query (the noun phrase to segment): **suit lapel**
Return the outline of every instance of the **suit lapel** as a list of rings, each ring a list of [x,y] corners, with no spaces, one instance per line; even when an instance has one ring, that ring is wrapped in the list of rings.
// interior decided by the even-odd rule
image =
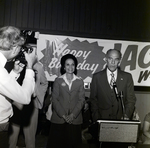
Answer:
[[[71,91],[70,89],[71,92],[75,90],[73,89],[75,89],[79,86],[78,85],[77,86],[78,82],[79,81],[75,80],[72,82]]]
[[[110,90],[110,85],[108,81],[107,76],[106,69],[103,73],[102,79],[103,83],[101,84],[104,84],[107,90]]]
[[[118,73],[116,83],[119,93],[121,91],[122,85],[124,81],[123,77],[120,70],[118,70]]]
[[[111,98],[111,92],[112,94],[111,90],[112,91],[110,87],[110,85],[108,81],[107,76],[106,69],[105,69],[100,77],[101,77],[102,87],[104,87],[105,91],[106,92],[108,97],[107,97],[109,102],[110,100],[112,103]]]
[[[71,89],[69,91],[69,86],[67,84],[62,77],[60,84],[61,82],[62,89],[63,89],[69,93],[70,93],[75,90],[78,86],[78,80],[74,80],[72,83]]]
[[[60,84],[62,89],[69,93],[70,91],[69,92],[69,87],[66,83],[63,78],[62,78],[60,83],[62,84]]]

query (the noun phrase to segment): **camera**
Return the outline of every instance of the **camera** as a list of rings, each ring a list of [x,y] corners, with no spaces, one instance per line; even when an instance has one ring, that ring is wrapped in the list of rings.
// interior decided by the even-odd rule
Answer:
[[[31,46],[27,45],[22,45],[21,51],[22,53],[27,52],[28,53],[32,53],[33,49]]]
[[[22,63],[26,65],[27,65],[27,61],[26,61],[24,53],[26,52],[27,53],[32,53],[33,49],[31,46],[27,45],[22,45],[21,49],[19,53],[15,59],[15,61],[18,60]]]

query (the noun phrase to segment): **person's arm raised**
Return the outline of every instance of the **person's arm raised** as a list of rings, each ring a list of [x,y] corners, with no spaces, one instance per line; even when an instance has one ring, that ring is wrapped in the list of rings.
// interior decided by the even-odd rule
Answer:
[[[38,61],[37,60],[36,50],[33,50],[32,53],[28,52],[29,53],[25,52],[24,51],[25,58],[27,62],[27,66],[26,69],[32,69],[34,64]]]

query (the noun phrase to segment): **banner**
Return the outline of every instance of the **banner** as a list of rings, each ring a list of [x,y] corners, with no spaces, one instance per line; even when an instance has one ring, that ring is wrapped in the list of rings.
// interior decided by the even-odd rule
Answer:
[[[62,56],[69,53],[75,55],[78,61],[78,65],[77,67],[78,71],[77,75],[81,76],[86,83],[90,83],[92,78],[92,75],[97,72],[103,69],[105,66],[104,58],[107,51],[107,50],[115,48],[121,51],[122,55],[122,58],[120,66],[122,70],[131,73],[134,81],[134,85],[137,86],[149,86],[150,84],[150,43],[148,42],[135,42],[131,41],[113,40],[94,39],[90,38],[84,38],[68,36],[49,35],[43,34],[39,34],[39,38],[37,41],[37,52],[40,62],[43,64],[46,76],[49,81],[54,81],[56,77],[60,75],[60,60]]]

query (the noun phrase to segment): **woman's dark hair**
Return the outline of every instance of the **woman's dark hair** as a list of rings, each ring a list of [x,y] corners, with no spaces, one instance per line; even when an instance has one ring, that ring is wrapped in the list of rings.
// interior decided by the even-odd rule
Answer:
[[[75,69],[74,73],[76,76],[77,72],[77,68],[78,62],[75,56],[71,54],[67,54],[62,57],[60,62],[61,66],[60,71],[62,75],[67,72],[66,71],[64,68],[65,68],[65,63],[67,59],[72,59],[73,60],[75,65]]]

